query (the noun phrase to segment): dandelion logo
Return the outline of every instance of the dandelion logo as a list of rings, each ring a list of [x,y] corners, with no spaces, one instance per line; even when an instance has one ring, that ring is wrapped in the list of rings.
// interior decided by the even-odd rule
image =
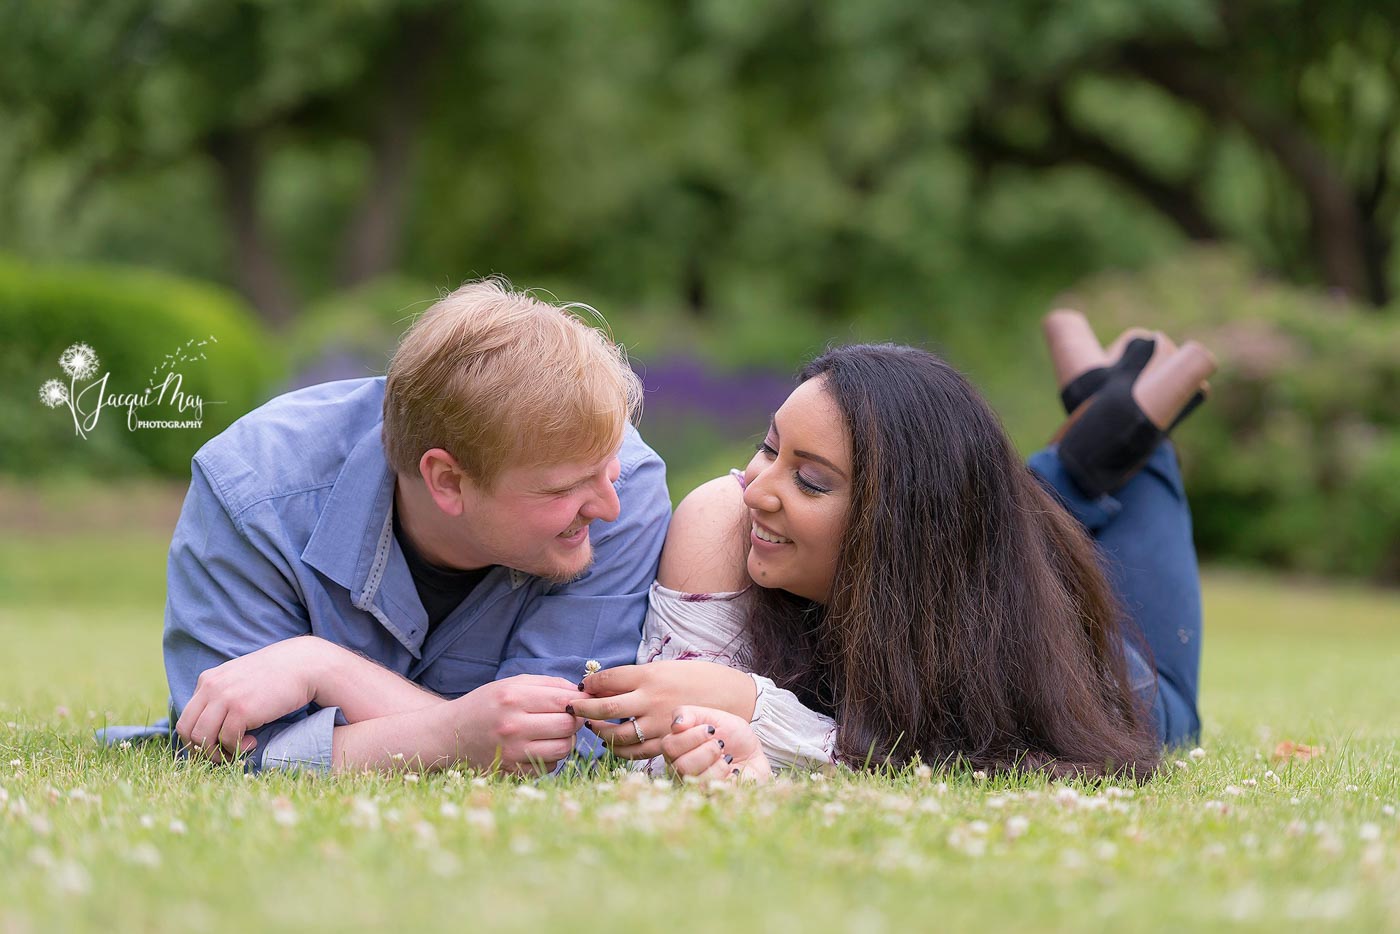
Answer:
[[[75,402],[77,395],[76,381],[90,379],[96,374],[100,361],[92,347],[85,343],[80,342],[69,346],[59,357],[59,366],[71,380],[66,387],[60,380],[50,379],[41,386],[39,396],[42,403],[51,409],[65,404],[72,416],[76,435],[87,438],[87,430],[80,419]]]
[[[96,373],[99,363],[98,357],[92,347],[80,342],[70,346],[62,353],[59,360],[60,366],[74,381],[81,379],[85,380],[90,378]]]
[[[221,405],[221,402],[206,402],[201,396],[184,390],[184,375],[176,369],[179,365],[207,359],[201,348],[219,343],[211,334],[204,340],[191,339],[164,358],[164,363],[155,367],[145,389],[139,392],[108,392],[109,373],[100,373],[100,360],[94,348],[83,342],[74,343],[62,352],[57,362],[69,381],[49,378],[39,389],[39,401],[48,408],[66,407],[72,417],[76,435],[84,439],[94,429],[104,407],[125,408],[128,430],[147,428],[200,428],[203,423],[203,409],[206,404]],[[147,419],[140,417],[142,410],[154,406],[172,409],[179,418]]]

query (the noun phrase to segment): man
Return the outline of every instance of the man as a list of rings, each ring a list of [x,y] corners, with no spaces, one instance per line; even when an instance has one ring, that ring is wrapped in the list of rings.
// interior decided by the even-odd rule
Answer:
[[[519,771],[551,768],[571,752],[582,723],[570,709],[589,658],[607,667],[632,663],[670,514],[663,463],[630,426],[642,393],[622,351],[598,331],[562,309],[488,279],[463,286],[426,311],[406,334],[383,378],[328,383],[282,396],[246,416],[200,450],[170,552],[164,649],[177,733],[187,748],[218,760],[245,753],[252,768],[288,767],[327,770],[463,765]]]

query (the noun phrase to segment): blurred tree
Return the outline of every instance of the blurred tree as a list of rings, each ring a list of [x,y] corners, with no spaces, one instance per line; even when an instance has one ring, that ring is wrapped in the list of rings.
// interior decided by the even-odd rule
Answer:
[[[1394,292],[1394,238],[1400,205],[1395,179],[1400,111],[1400,7],[1357,0],[1214,0],[1208,3],[1148,3],[1105,17],[1112,4],[1050,6],[1037,2],[1001,6],[998,17],[1017,6],[1023,43],[999,37],[985,44],[990,81],[962,135],[968,150],[983,166],[1006,162],[1042,170],[1073,164],[1091,167],[1133,192],[1195,242],[1239,238],[1254,244],[1273,267],[1297,280],[1316,280],[1375,307],[1388,304]],[[1246,217],[1228,217],[1230,197],[1219,192],[1223,168],[1242,143],[1247,165],[1264,180],[1260,198]],[[1144,133],[1152,114],[1175,105],[1182,140],[1161,147],[1161,137]],[[1035,56],[1034,33],[1070,38],[1068,43],[1050,43],[1050,58]],[[1136,114],[1123,105],[1136,98],[1145,110]]]
[[[384,0],[305,6],[253,0],[231,3],[220,0],[76,0],[59,4],[21,3],[7,9],[0,35],[0,100],[26,161],[62,160],[71,170],[65,202],[76,206],[93,187],[116,176],[151,172],[192,157],[203,159],[215,172],[231,248],[233,279],[270,321],[282,324],[300,304],[265,219],[265,172],[272,150],[295,141],[352,140],[368,153],[358,201],[341,234],[339,283],[347,286],[388,271],[397,263],[427,80],[464,9],[414,0]]]
[[[315,297],[393,271],[442,286],[494,270],[700,321],[715,332],[756,333],[746,318],[797,308],[834,337],[847,325],[896,338],[959,327],[956,310],[999,328],[1098,268],[1141,265],[1192,240],[1241,240],[1271,269],[1381,304],[1393,293],[1400,8],[1354,0],[1098,0],[1083,3],[873,0],[858,3],[600,0],[541,5],[502,0],[369,0],[309,6],[258,0],[29,0],[0,12],[0,104],[10,136],[0,140],[0,177],[35,202],[50,188],[62,196],[4,224],[22,231],[34,213],[61,218],[49,240],[199,272],[216,264],[192,254],[218,215],[230,257],[226,273],[273,322]],[[151,233],[173,210],[185,236]],[[101,215],[99,238],[68,220]],[[22,235],[0,231],[0,244],[23,250]]]

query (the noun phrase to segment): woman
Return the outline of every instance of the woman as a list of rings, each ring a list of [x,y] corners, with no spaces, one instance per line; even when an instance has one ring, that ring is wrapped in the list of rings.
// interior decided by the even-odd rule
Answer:
[[[835,348],[808,365],[743,474],[711,481],[689,495],[675,513],[655,588],[639,666],[591,674],[581,687],[596,697],[573,705],[616,754],[635,759],[663,755],[680,774],[768,776],[771,767],[965,761],[974,768],[1146,776],[1156,767],[1162,742],[1179,743],[1196,732],[1195,683],[1199,654],[1199,596],[1189,519],[1173,454],[1162,441],[1214,364],[1202,349],[1129,334],[1106,356],[1078,315],[1059,313],[1047,323],[1070,421],[1058,444],[1022,466],[994,413],[961,375],[931,353],[892,345]]]

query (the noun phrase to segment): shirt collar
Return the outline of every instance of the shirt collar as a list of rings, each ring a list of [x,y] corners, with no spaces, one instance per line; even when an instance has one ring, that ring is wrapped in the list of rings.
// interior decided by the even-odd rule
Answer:
[[[349,591],[353,605],[373,615],[417,658],[427,629],[427,619],[392,531],[392,511],[396,477],[385,456],[381,437],[382,425],[377,422],[353,447],[322,509],[316,525],[301,557],[307,564]]]

